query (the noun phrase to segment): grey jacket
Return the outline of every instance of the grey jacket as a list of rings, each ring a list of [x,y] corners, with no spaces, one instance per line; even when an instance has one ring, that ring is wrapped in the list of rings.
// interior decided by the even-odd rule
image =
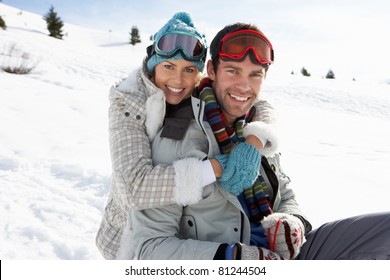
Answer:
[[[174,203],[182,206],[195,203],[202,200],[202,188],[199,177],[190,178],[187,174],[200,173],[202,161],[201,157],[183,158],[178,157],[173,163],[153,165],[150,143],[162,126],[166,109],[164,93],[154,85],[140,68],[130,74],[128,78],[121,81],[110,89],[109,99],[110,103],[109,112],[109,136],[112,165],[112,183],[101,224],[96,237],[96,244],[105,259],[115,259],[126,223],[129,209],[145,209],[167,205]],[[272,132],[272,125],[266,124],[274,122],[275,116],[272,108],[266,101],[259,101],[254,119],[261,120],[246,130],[247,133],[257,132],[262,133],[268,141],[265,151],[272,154],[277,146],[277,138]]]
[[[201,201],[195,204],[184,206],[173,204],[159,208],[131,211],[126,232],[130,237],[125,238],[127,245],[124,241],[121,251],[134,252],[128,256],[137,259],[213,259],[221,243],[240,242],[250,246],[250,223],[236,196],[224,191],[217,182],[204,188]],[[192,106],[196,119],[192,121],[183,140],[179,141],[163,138],[158,134],[153,142],[153,162],[158,163],[169,163],[181,158],[196,156],[200,158],[211,157],[220,153],[216,140],[208,123],[202,121],[203,105],[200,100],[192,97]],[[278,153],[263,162],[260,172],[271,187],[271,177],[276,175],[277,184],[273,186],[274,192],[273,211],[297,215],[303,220],[306,226],[310,225],[300,210],[293,191],[289,186],[290,179],[281,170]],[[193,171],[186,174],[187,177],[193,179],[200,175]],[[266,166],[275,172],[266,172]]]

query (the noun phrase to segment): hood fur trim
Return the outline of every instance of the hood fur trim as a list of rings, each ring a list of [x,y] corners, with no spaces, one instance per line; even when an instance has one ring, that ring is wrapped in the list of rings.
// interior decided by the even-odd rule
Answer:
[[[202,160],[194,158],[186,158],[173,162],[173,166],[175,171],[175,186],[174,199],[177,204],[184,206],[195,203],[199,202],[202,198],[203,187],[201,185],[201,168]]]
[[[145,123],[147,134],[151,142],[153,140],[157,133],[160,129],[162,127],[166,111],[165,96],[163,92],[157,92],[157,93],[149,97],[146,102],[146,119]]]

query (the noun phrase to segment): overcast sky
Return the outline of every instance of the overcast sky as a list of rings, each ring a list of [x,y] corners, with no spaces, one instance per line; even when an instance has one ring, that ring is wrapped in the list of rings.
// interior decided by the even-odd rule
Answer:
[[[351,78],[363,78],[374,73],[376,78],[390,79],[390,41],[389,37],[390,21],[390,1],[386,0],[279,0],[224,0],[220,1],[204,0],[139,0],[134,1],[120,0],[3,0],[3,4],[44,15],[52,4],[59,16],[66,22],[86,27],[127,34],[134,25],[138,27],[142,35],[147,38],[158,30],[176,11],[186,11],[191,14],[196,25],[205,33],[210,42],[212,38],[219,29],[228,24],[239,21],[253,23],[259,26],[274,44],[276,61],[282,61],[281,65],[290,65],[291,70],[298,71],[304,66],[318,75],[332,68],[337,76],[338,73]]]

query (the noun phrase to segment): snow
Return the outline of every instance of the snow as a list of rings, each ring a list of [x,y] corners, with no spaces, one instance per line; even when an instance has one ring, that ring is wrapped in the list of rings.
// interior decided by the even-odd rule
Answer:
[[[15,75],[0,71],[0,258],[11,260],[79,260],[83,259],[98,260],[102,259],[95,245],[95,237],[102,215],[110,186],[111,170],[108,140],[108,90],[112,84],[128,75],[133,69],[141,64],[147,42],[132,46],[127,43],[128,37],[66,24],[64,41],[49,37],[42,16],[18,10],[0,3],[0,13],[8,27],[5,31],[0,28],[0,65],[11,62],[6,55],[12,45],[30,55],[30,61],[38,66],[28,75]],[[263,88],[262,97],[268,100],[279,112],[280,146],[284,171],[289,175],[301,206],[315,227],[332,220],[365,213],[389,210],[390,187],[387,180],[390,157],[390,85],[384,82],[357,81],[337,79],[329,80],[318,77],[305,77],[281,71],[282,67],[275,67],[275,71],[271,68]]]

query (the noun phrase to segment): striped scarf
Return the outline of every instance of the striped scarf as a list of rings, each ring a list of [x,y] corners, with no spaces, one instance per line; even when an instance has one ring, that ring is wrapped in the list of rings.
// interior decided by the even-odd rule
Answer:
[[[217,102],[211,86],[211,80],[207,79],[204,79],[198,88],[199,96],[200,99],[205,102],[205,115],[210,125],[218,143],[222,154],[230,153],[234,146],[241,142],[245,142],[245,138],[243,136],[243,130],[245,123],[245,116],[238,118],[233,127],[226,125],[226,119]],[[260,174],[251,187],[244,191],[245,200],[250,213],[248,212],[250,221],[258,223],[266,216],[272,213],[272,207],[267,193],[268,187],[262,175]]]

